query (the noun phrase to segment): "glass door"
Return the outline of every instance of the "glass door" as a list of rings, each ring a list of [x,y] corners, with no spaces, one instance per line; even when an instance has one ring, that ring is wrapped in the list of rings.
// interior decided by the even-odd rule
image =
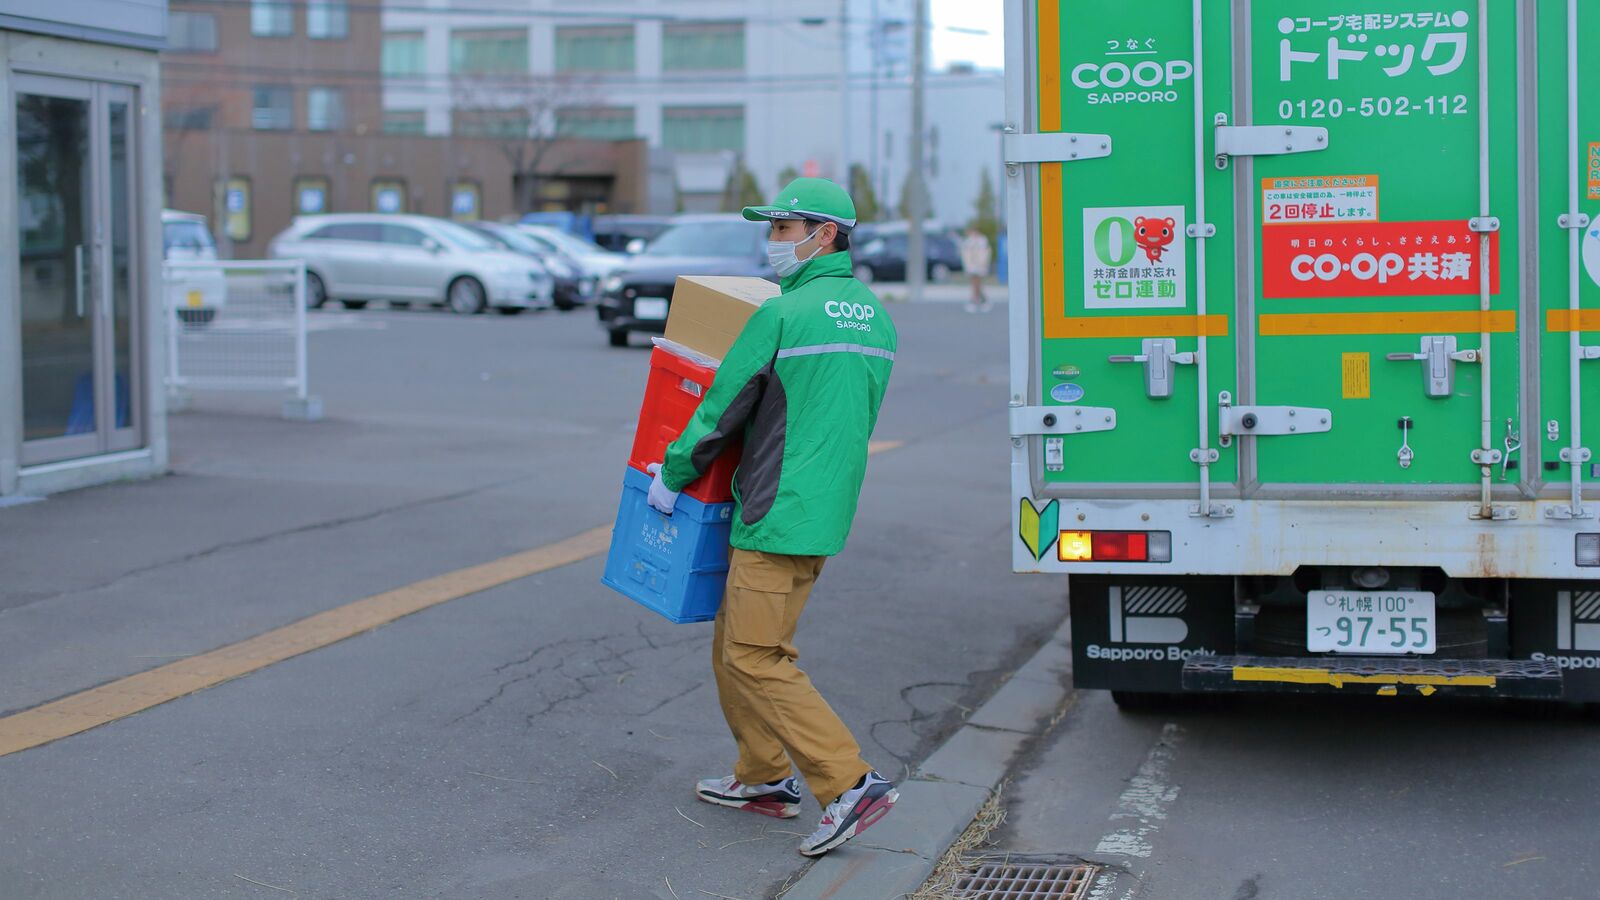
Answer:
[[[13,97],[16,115],[18,267],[21,317],[23,465],[72,459],[140,446],[143,439],[136,398],[143,369],[138,363],[138,286],[136,149],[132,88],[71,80],[18,75]]]

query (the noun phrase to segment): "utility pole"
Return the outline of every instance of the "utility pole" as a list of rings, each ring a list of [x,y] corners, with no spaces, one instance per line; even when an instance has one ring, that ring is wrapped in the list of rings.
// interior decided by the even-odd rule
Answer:
[[[852,161],[852,114],[849,89],[854,59],[851,52],[849,22],[849,0],[839,0],[839,35],[841,59],[840,105],[841,109],[841,144],[842,158],[840,183],[848,193],[851,188],[850,168]]]
[[[911,131],[909,145],[909,165],[907,267],[907,282],[911,302],[923,299],[926,271],[923,225],[926,215],[926,196],[923,176],[924,158],[924,96],[928,21],[926,0],[914,0],[912,42],[912,88]]]
[[[884,38],[879,15],[879,0],[871,0],[870,15],[870,39],[871,79],[869,86],[869,119],[868,126],[869,148],[869,183],[875,187],[881,183],[879,179],[880,169],[879,156],[881,140],[878,121],[879,112],[878,99],[880,68],[880,50]],[[879,199],[881,204],[889,195],[880,192]]]

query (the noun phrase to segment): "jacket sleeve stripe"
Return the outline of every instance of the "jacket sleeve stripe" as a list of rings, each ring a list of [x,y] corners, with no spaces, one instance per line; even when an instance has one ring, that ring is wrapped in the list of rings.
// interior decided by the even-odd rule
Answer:
[[[777,352],[777,358],[781,359],[794,357],[838,353],[857,353],[867,356],[881,358],[891,361],[895,361],[895,354],[891,351],[849,343],[833,343],[786,348]]]

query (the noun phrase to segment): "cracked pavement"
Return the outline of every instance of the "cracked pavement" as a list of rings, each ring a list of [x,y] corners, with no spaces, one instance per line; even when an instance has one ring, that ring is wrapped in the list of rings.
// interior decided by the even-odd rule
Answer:
[[[708,662],[710,625],[673,625],[601,587],[597,557],[455,600],[132,717],[0,761],[0,898],[318,897],[571,898],[771,897],[809,865],[794,849],[820,813],[809,800],[799,820],[777,821],[696,803],[692,782],[730,770],[732,745],[718,711]],[[313,382],[329,418],[314,425],[277,420],[275,398],[203,397],[172,423],[175,476],[83,491],[0,512],[0,709],[16,710],[253,635],[365,596],[565,538],[612,517],[646,365],[643,349],[610,350],[587,311],[509,318],[369,311],[386,329],[316,330],[311,337]],[[1060,584],[1009,575],[1003,316],[972,318],[953,305],[892,306],[903,346],[876,437],[907,443],[873,459],[851,543],[820,580],[799,629],[800,662],[884,772],[914,769],[1049,636],[1066,612]]]

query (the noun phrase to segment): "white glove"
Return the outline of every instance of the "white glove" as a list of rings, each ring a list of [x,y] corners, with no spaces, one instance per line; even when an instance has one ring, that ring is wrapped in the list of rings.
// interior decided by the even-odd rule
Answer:
[[[671,515],[679,492],[669,490],[665,485],[660,474],[662,467],[662,463],[652,463],[647,466],[647,471],[654,477],[648,493],[648,502],[651,507],[664,514]]]

